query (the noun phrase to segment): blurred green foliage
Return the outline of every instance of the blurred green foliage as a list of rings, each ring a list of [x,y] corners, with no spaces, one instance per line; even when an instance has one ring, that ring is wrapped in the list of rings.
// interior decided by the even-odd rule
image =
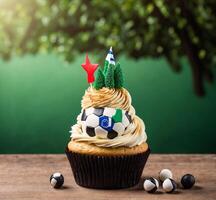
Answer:
[[[179,60],[181,56],[186,56],[190,62],[194,83],[195,92],[200,96],[204,95],[204,85],[205,79],[212,83],[213,79],[212,68],[215,64],[214,56],[216,52],[215,46],[216,42],[215,32],[216,28],[216,1],[212,0],[192,0],[188,1],[184,0],[179,1],[167,0],[111,0],[107,1],[97,0],[5,0],[0,0],[0,56],[4,59],[8,59],[14,55],[22,55],[27,53],[50,52],[56,52],[64,57],[66,61],[71,61],[80,53],[88,51],[92,51],[98,55],[112,45],[116,54],[123,53],[131,57],[136,59],[147,56],[156,57],[165,56],[170,65],[174,71],[181,71],[181,66]]]

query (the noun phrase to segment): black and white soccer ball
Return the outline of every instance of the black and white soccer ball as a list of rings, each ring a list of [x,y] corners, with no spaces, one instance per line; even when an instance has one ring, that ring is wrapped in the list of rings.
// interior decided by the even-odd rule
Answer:
[[[64,178],[62,174],[58,172],[57,172],[53,174],[52,174],[50,178],[50,184],[55,188],[59,188],[63,185],[64,181]]]
[[[173,177],[172,171],[168,169],[162,169],[159,173],[159,178],[161,182],[162,180],[162,183],[165,179],[169,178],[172,179]]]
[[[172,179],[171,178],[167,178],[167,180],[166,178],[162,184],[162,187],[165,192],[170,193],[174,192],[176,190],[177,186],[176,182]]]
[[[151,178],[146,179],[143,184],[143,186],[144,190],[150,193],[154,193],[159,187],[159,183],[157,179],[151,177]]]
[[[107,107],[103,108],[97,108],[89,107],[91,108],[84,109],[81,114],[81,118],[82,128],[83,132],[87,133],[90,137],[96,137],[104,139],[112,139],[118,136],[123,135],[126,129],[132,121],[131,117],[128,112],[120,109],[110,108]]]

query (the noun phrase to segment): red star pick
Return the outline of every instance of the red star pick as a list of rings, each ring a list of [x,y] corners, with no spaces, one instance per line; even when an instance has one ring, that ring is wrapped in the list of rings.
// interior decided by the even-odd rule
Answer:
[[[84,63],[81,65],[87,73],[88,77],[88,83],[90,83],[94,82],[95,78],[94,80],[94,73],[98,66],[98,64],[91,64],[91,63],[88,57],[88,54],[86,54],[86,58],[85,63]]]

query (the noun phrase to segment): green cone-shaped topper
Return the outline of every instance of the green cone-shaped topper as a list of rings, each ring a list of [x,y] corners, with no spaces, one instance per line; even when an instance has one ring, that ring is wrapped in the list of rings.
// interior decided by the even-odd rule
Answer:
[[[114,74],[115,88],[119,89],[123,87],[123,82],[124,82],[122,70],[119,63],[116,65],[115,71],[114,69]]]
[[[98,90],[104,87],[105,87],[105,78],[103,72],[101,68],[98,68],[96,75],[96,80],[94,84],[94,88]]]
[[[107,71],[105,75],[105,87],[111,88],[115,88],[114,75],[114,67],[116,67],[112,64],[109,64],[108,69],[107,67]]]

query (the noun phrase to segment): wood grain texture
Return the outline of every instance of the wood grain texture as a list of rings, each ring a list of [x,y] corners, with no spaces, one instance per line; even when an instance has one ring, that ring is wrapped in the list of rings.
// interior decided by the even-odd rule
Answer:
[[[126,200],[128,199],[133,200],[137,199],[152,200],[161,199],[159,200],[170,199],[175,200],[179,199],[196,200],[216,200],[216,155],[175,155],[173,154],[167,155],[151,154],[144,170],[142,179],[136,187],[127,189],[117,190],[100,190],[83,188],[75,184],[69,164],[65,155],[0,155],[0,200],[23,200],[30,199],[37,200],[41,199],[45,200],[52,199],[89,200],[104,200],[111,199]],[[190,190],[179,189],[173,194],[165,194],[160,187],[159,191],[155,194],[149,194],[142,190],[142,184],[144,177],[152,176],[157,177],[159,171],[163,168],[170,168],[174,174],[174,178],[178,183],[181,176],[186,173],[192,173],[196,178],[196,185]],[[58,171],[64,175],[65,183],[63,188],[57,190],[52,188],[49,183],[49,178],[51,174]]]

